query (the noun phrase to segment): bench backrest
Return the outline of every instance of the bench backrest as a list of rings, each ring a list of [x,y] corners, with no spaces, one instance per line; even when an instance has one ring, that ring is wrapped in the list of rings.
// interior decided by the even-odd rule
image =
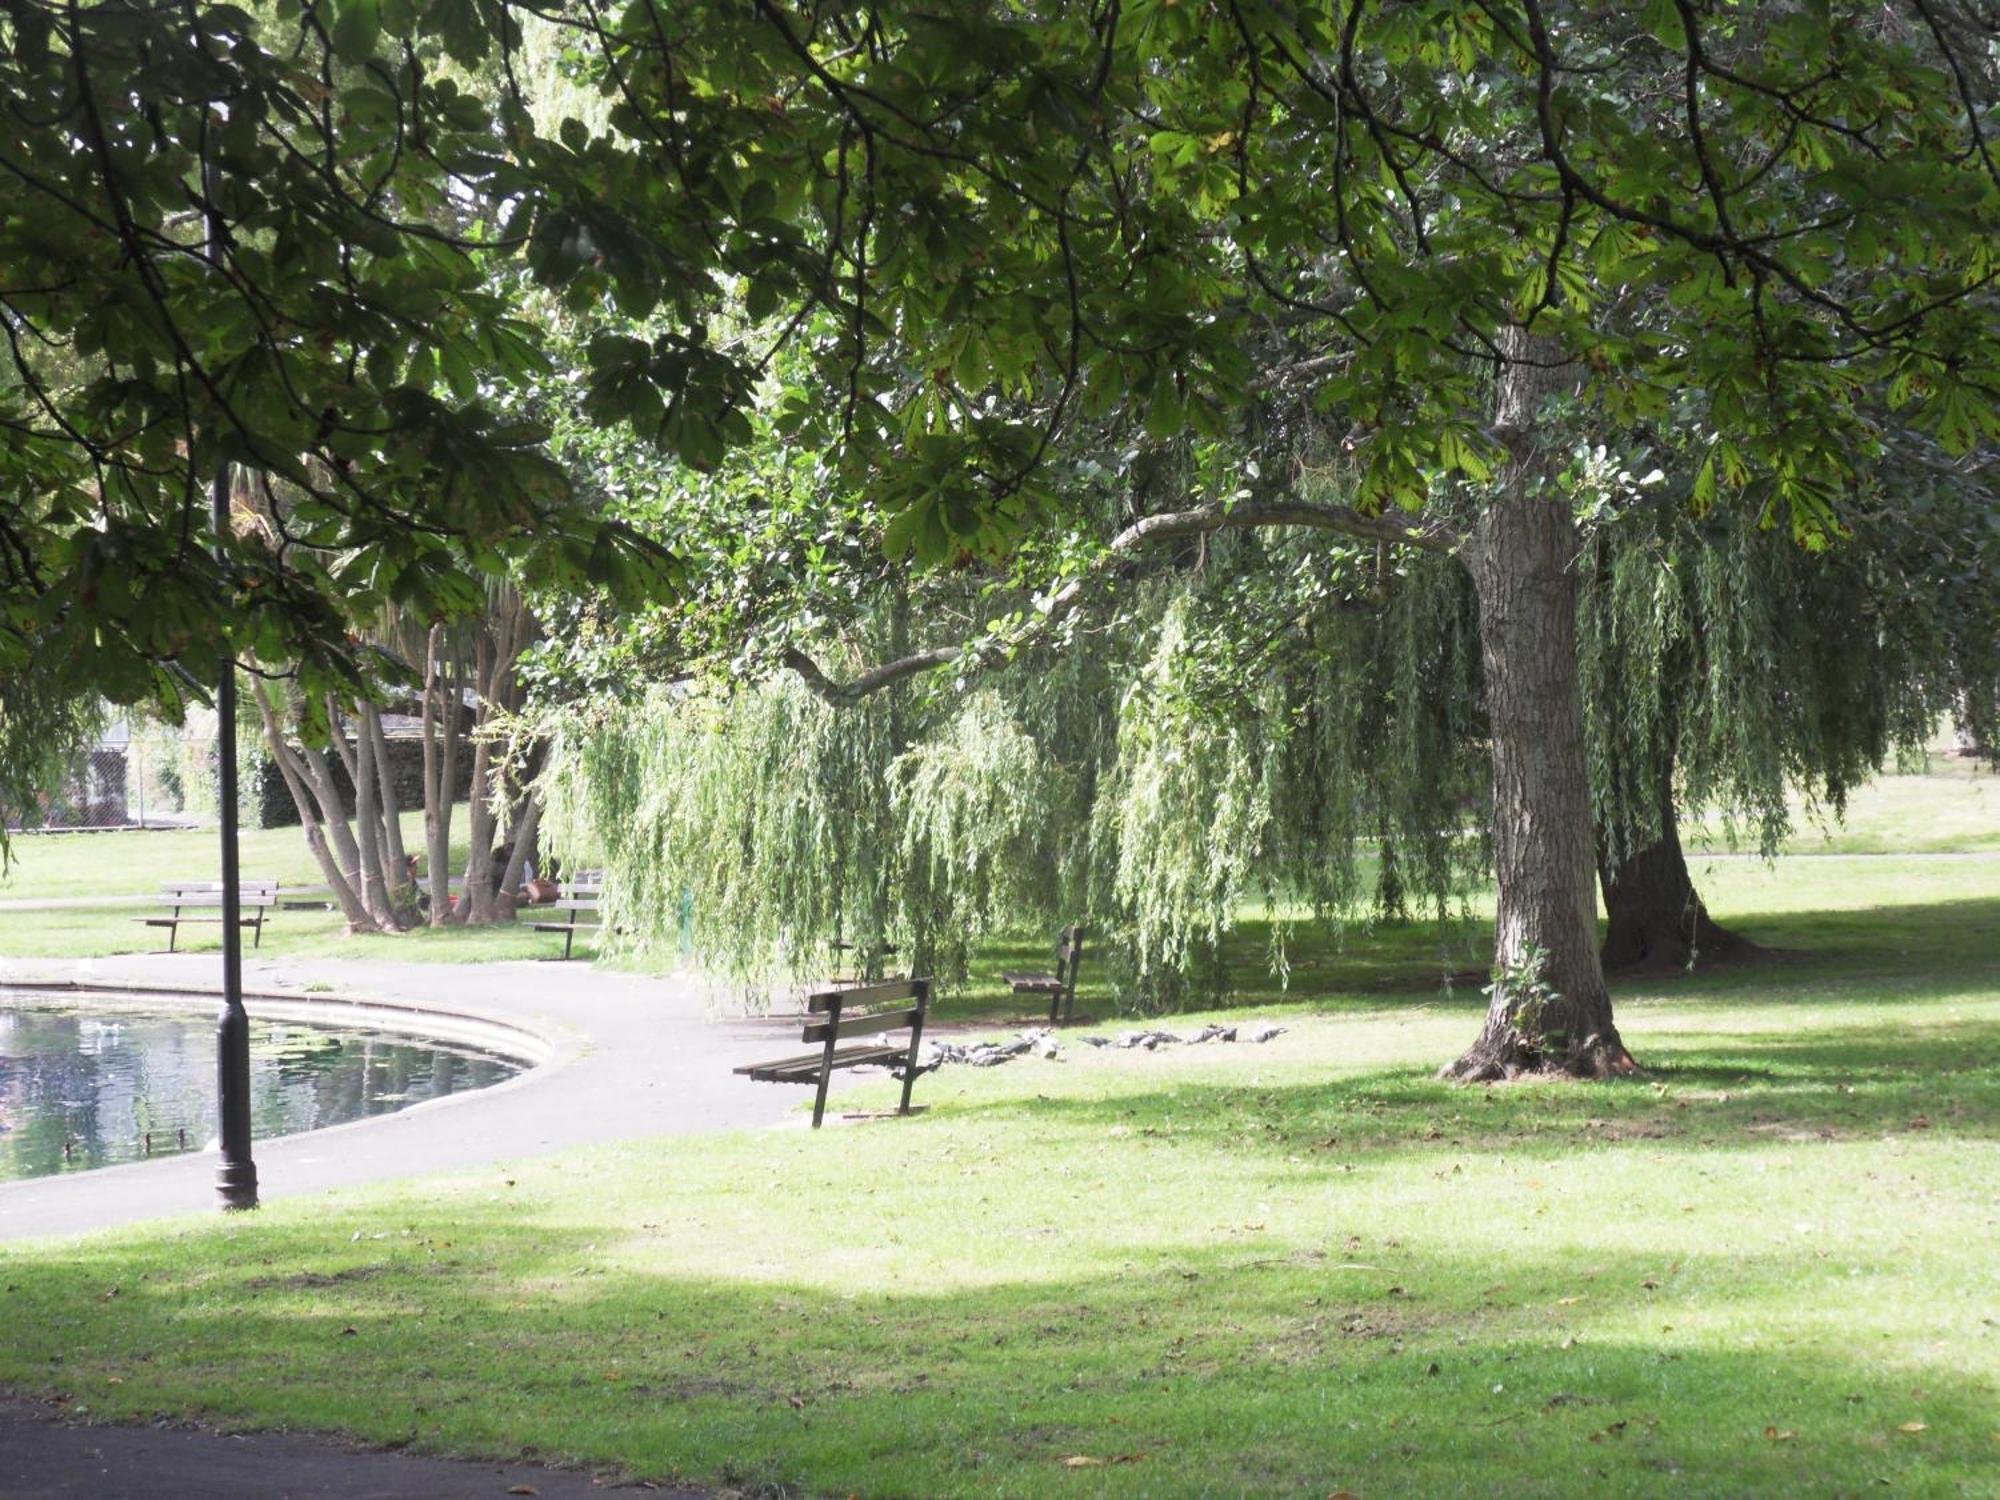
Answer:
[[[808,1016],[802,1038],[806,1043],[824,1042],[843,1035],[863,1036],[922,1025],[930,996],[930,980],[924,977],[864,985],[851,985],[819,991],[808,996]]]
[[[163,903],[177,909],[188,908],[207,909],[223,906],[223,894],[218,890],[202,891],[184,891],[165,897]],[[240,893],[238,904],[240,909],[274,909],[277,898],[271,890],[257,891],[246,889]]]
[[[1083,928],[1079,925],[1073,925],[1065,929],[1057,951],[1057,977],[1066,993],[1074,991],[1083,949]]]
[[[222,882],[213,880],[198,881],[180,881],[164,883],[162,890],[169,896],[221,895]],[[269,894],[279,890],[279,882],[272,880],[246,880],[239,881],[239,890],[246,895],[254,893]]]

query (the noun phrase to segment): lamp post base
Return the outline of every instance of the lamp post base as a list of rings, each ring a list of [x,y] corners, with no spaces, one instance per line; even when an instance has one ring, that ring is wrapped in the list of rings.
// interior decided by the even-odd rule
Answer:
[[[259,1204],[256,1167],[252,1161],[219,1166],[216,1182],[216,1192],[219,1207],[225,1211],[239,1211],[255,1209]]]

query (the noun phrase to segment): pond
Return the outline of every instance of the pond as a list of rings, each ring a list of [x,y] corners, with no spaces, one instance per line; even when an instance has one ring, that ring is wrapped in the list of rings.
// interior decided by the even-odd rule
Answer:
[[[79,1006],[72,998],[0,997],[0,1180],[46,1175],[204,1149],[216,1134],[216,1041],[213,1009],[143,1011]],[[253,1131],[258,1139],[307,1131],[394,1111],[431,1099],[482,1088],[521,1073],[527,1064],[477,1047],[341,1025],[259,1018],[253,1008],[250,1039]]]

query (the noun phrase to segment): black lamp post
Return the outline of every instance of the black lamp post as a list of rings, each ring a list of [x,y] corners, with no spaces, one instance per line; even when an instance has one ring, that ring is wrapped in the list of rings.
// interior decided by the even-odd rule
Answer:
[[[223,965],[223,997],[218,1019],[218,1083],[221,1158],[215,1188],[223,1210],[250,1210],[258,1205],[257,1171],[252,1156],[248,1018],[243,1004],[241,943],[236,742],[236,688],[233,649],[226,645],[220,657],[217,696],[218,791],[220,804]],[[215,551],[220,568],[228,567],[227,539],[230,527],[230,483],[227,463],[220,465],[213,482],[212,495]],[[218,181],[212,162],[204,161],[203,183],[207,204],[208,250],[219,270],[225,254],[223,221],[216,200]]]

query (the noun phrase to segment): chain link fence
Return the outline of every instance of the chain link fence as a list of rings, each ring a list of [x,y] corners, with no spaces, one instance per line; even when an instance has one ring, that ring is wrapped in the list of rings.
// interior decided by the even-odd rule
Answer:
[[[122,829],[193,827],[214,823],[217,813],[217,741],[212,722],[208,725],[170,726],[118,723],[110,727],[94,746],[77,757],[57,783],[43,791],[35,805],[8,819],[9,832],[59,832]],[[239,744],[239,772],[244,790],[241,812],[246,827],[264,826],[262,759],[252,747]]]

